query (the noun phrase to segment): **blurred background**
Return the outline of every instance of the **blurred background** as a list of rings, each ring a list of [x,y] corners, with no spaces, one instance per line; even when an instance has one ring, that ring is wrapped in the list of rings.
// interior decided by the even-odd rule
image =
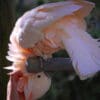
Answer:
[[[10,65],[10,61],[9,63],[5,58],[5,57],[7,54],[9,39],[9,37],[16,21],[20,16],[28,10],[29,10],[42,4],[50,2],[63,1],[65,0],[0,0],[0,100],[6,100],[6,87],[8,79],[7,71],[2,68],[5,66],[6,66]],[[83,81],[80,81],[78,77],[75,75],[71,75],[67,73],[66,72],[55,72],[52,79],[52,85],[49,91],[40,99],[38,100],[100,100],[100,73],[97,74],[94,78]],[[88,0],[93,2],[97,5],[96,6],[89,16],[86,18],[87,24],[87,31],[95,38],[100,38],[100,1],[98,0]],[[55,57],[68,57],[67,53],[65,51],[61,51],[54,54],[52,55]]]

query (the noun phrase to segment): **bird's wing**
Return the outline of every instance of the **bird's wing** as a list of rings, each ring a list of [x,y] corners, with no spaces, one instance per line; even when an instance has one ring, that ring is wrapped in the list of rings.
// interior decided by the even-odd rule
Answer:
[[[82,6],[79,10],[75,12],[78,16],[78,17],[82,17],[83,18],[89,15],[91,11],[95,6],[95,4],[91,2],[84,0],[73,0],[77,5],[81,5]]]
[[[16,24],[12,32],[10,39],[11,42],[14,42],[15,37],[17,42],[18,40],[18,42],[22,47],[26,48],[33,47],[35,43],[36,43],[45,37],[44,36],[44,35],[41,30],[46,27],[50,25],[52,23],[66,15],[69,15],[78,10],[81,9],[82,6],[75,3],[76,2],[70,1],[66,1],[68,2],[64,2],[52,3],[43,5],[32,10],[27,12],[20,18],[18,20],[16,23]]]

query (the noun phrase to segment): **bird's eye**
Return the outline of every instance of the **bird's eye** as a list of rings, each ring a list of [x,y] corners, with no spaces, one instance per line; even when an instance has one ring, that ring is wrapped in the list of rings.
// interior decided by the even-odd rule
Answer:
[[[41,75],[39,74],[38,73],[37,78],[41,78]]]

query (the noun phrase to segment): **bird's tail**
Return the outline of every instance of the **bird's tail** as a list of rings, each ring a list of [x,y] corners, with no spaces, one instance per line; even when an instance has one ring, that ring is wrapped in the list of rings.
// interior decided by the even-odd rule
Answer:
[[[92,76],[99,71],[100,71],[100,48],[97,41],[94,41],[96,40],[92,38],[87,32],[77,29],[75,30],[71,29],[70,32],[71,38],[67,39],[69,38],[66,39],[66,37],[63,37],[63,41],[65,48],[68,52],[69,55],[72,59],[73,65],[77,73],[80,77],[81,79],[85,79]]]

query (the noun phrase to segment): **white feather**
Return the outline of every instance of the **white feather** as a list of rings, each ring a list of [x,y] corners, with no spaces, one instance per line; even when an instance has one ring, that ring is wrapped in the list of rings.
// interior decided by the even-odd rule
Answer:
[[[72,59],[73,65],[77,73],[80,77],[81,79],[85,79],[92,76],[98,72],[99,70],[100,72],[100,48],[98,47],[98,43],[86,32],[80,29],[75,26],[74,28],[72,24],[72,27],[69,28],[68,26],[65,30],[69,35],[70,33],[70,37],[72,38],[67,39],[69,38],[63,37],[63,40],[62,38],[65,48],[67,51],[69,55]]]
[[[29,48],[34,46],[35,44],[36,43],[44,38],[44,35],[41,30],[42,29],[48,26],[55,21],[65,16],[65,15],[69,15],[74,13],[76,11],[82,8],[82,5],[79,5],[72,1],[67,1],[69,2],[62,2],[47,4],[41,6],[37,8],[27,12],[20,18],[18,20],[16,23],[15,28],[14,28],[11,36],[10,39],[12,42],[13,36],[14,34],[16,37],[16,39],[21,46],[25,48]]]

